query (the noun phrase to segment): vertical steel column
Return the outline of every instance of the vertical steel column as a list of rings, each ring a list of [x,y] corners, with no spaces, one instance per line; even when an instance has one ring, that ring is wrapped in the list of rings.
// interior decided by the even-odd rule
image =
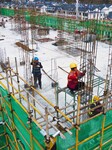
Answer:
[[[78,94],[78,98],[77,111],[76,124],[76,145],[75,146],[76,150],[78,150],[78,146],[79,142],[78,137],[79,137],[79,133],[80,119],[80,101],[81,97],[79,92]]]
[[[21,102],[20,89],[20,83],[19,78],[18,67],[17,62],[17,58],[15,56],[15,60],[16,70],[17,81],[18,85],[19,96],[19,100],[21,104]]]
[[[30,100],[28,92],[27,93],[27,98],[28,102],[27,100],[28,106],[28,122],[27,122],[29,125],[30,138],[31,150],[34,150],[33,140],[32,129],[32,116],[33,118],[32,112],[34,112],[30,110]]]
[[[49,130],[48,119],[48,109],[49,108],[45,107],[45,115],[46,127],[46,134],[45,139],[46,137],[46,143],[47,149],[50,149],[50,144],[49,146],[50,142]]]
[[[9,56],[8,58],[8,68],[7,68],[9,71],[9,75],[12,86],[13,85],[12,75],[11,70]],[[12,94],[14,94],[14,88],[12,87]],[[8,72],[7,71],[7,73],[8,73]]]

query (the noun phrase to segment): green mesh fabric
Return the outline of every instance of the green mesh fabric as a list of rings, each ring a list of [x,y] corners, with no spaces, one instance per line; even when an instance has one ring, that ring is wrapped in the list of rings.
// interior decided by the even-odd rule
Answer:
[[[103,150],[112,150],[112,138],[109,143],[105,144],[102,149]],[[112,137],[112,136],[111,135],[111,137]]]
[[[46,26],[56,28],[58,24],[57,23],[57,18],[55,17],[50,16],[45,18],[47,19],[45,20],[46,22]]]
[[[89,28],[99,36],[97,37],[101,37],[105,36],[111,38],[112,36],[112,31],[111,24],[112,26],[112,21],[106,22],[107,21],[90,20],[78,22],[78,21],[72,19],[60,18],[55,16],[43,15],[39,14],[39,16],[37,13],[37,16],[33,16],[32,13],[29,12],[25,10],[17,10],[5,8],[0,8],[0,14],[6,16],[14,16],[16,14],[20,15],[24,15],[25,19],[31,23],[37,24],[43,26],[52,27],[60,30],[64,30],[70,32],[74,32],[75,29],[82,30],[83,28],[87,29]]]
[[[112,118],[112,110],[108,111],[106,114],[106,118],[105,127],[109,125],[112,125],[112,119],[109,118]]]
[[[2,14],[0,15],[9,16],[14,16],[14,10],[13,9],[1,8],[0,13]]]
[[[6,144],[6,140],[4,132],[4,125],[1,124],[0,127],[0,148],[5,146]],[[6,146],[5,148],[2,148],[2,150],[7,150]],[[0,116],[0,121],[2,121],[2,119]],[[1,116],[1,112],[0,115]]]
[[[109,129],[104,131],[104,134],[103,143],[107,143],[105,142],[111,139],[112,142],[112,127]]]
[[[28,114],[25,112],[24,111],[18,101],[18,103],[17,104],[16,100],[9,96],[8,95],[7,91],[0,87],[0,90],[2,94],[2,96],[5,96],[5,100],[2,100],[1,102],[4,109],[3,114],[6,125],[3,125],[0,126],[0,134],[2,134],[4,135],[0,137],[0,147],[1,147],[6,144],[6,140],[4,134],[4,126],[5,126],[6,132],[8,136],[10,139],[8,142],[12,150],[15,150],[15,144],[13,144],[15,139],[14,140],[14,135],[19,142],[18,143],[19,150],[24,149],[30,150],[31,146],[30,137],[30,128],[28,124],[27,125],[28,118]],[[78,133],[79,146],[78,147],[79,150],[92,150],[99,146],[100,145],[102,124],[104,117],[104,115],[100,115],[80,125],[80,129]],[[62,139],[59,135],[57,138],[56,142],[57,150],[65,150],[70,148],[75,149],[76,139],[76,129],[74,128],[71,130],[72,134],[73,135],[71,135],[66,132],[64,133],[65,139]],[[112,119],[110,119],[112,116],[112,110],[111,110],[107,112],[105,118],[106,116],[104,127],[105,125],[105,130],[104,130],[102,143],[103,145],[102,149],[106,149],[108,150],[112,143]],[[32,126],[31,131],[33,139],[32,146],[33,144],[34,150],[45,149],[45,143],[43,135],[40,134],[40,129],[33,121],[31,125]],[[16,127],[14,131],[11,131],[10,128],[12,129],[12,125],[13,126],[10,120],[10,119],[14,119],[14,123],[15,127]],[[13,112],[13,116],[10,110],[10,106],[12,105]],[[2,119],[2,115],[0,112],[0,120],[3,121]]]
[[[63,135],[67,138],[63,139],[59,136],[58,136],[56,141],[57,149],[58,150],[66,150],[75,144],[75,138],[76,140],[75,136],[76,138],[75,134],[76,136],[76,132],[75,128],[71,130],[72,134],[73,135],[71,135],[67,133],[66,133]]]
[[[93,119],[88,121],[88,122],[85,123],[80,126],[79,135],[79,142],[89,137],[94,134],[100,130],[101,130],[102,124],[102,117],[104,116],[100,115],[102,116],[99,116]],[[97,126],[94,125],[97,124]]]
[[[81,150],[93,150],[94,149],[99,145],[100,141],[100,135],[96,135],[96,136],[86,142],[82,143],[84,144],[79,145],[78,149]]]
[[[0,148],[6,145],[6,140],[5,135],[1,136],[0,137]],[[5,148],[3,150],[7,148],[5,146]],[[1,127],[0,126],[0,128],[1,128]]]
[[[3,125],[0,125],[0,135],[5,132],[4,131]]]
[[[9,97],[7,91],[0,87],[0,89],[2,96],[5,96],[5,100],[1,99],[2,106],[4,109],[3,113],[4,119],[6,123],[5,127],[6,129],[6,131],[10,139],[9,141],[9,145],[10,145],[12,150],[15,150],[15,138],[14,138],[15,136],[17,141],[18,139],[18,144],[19,150],[21,150],[23,148],[27,150],[30,150],[32,145],[33,145],[35,150],[45,149],[44,137],[43,136],[40,132],[40,128],[33,122],[32,121],[31,125],[32,126],[31,131],[33,139],[32,144],[31,146],[30,135],[30,127],[28,123],[28,115],[22,108],[19,102],[18,102],[10,96]],[[9,120],[14,120],[14,124],[15,130],[11,130],[13,126],[12,122]],[[10,108],[12,104],[12,108],[13,112],[12,114]],[[5,140],[5,136],[4,139],[4,143],[6,143]],[[0,147],[2,146],[0,142]]]
[[[92,150],[99,146],[100,145],[101,135],[100,133],[102,128],[102,124],[104,117],[104,115],[99,115],[101,116],[98,116],[88,121],[83,124],[80,125],[80,129],[78,135],[79,133],[78,138],[79,142],[81,142],[83,143],[78,145],[78,150]],[[75,149],[76,139],[76,130],[75,128],[71,130],[72,134],[72,136],[71,136],[67,133],[64,134],[66,138],[67,139],[62,139],[61,137],[57,137],[57,143],[56,141],[57,149],[59,150],[63,150],[73,147],[73,149]],[[112,126],[109,125],[112,125],[112,119],[110,119],[112,116],[112,110],[111,110],[106,113],[106,117],[105,128],[109,127],[107,128],[109,129],[105,129],[103,136],[103,144],[104,144],[103,149],[107,149],[109,148],[105,148],[111,146],[112,142],[112,130]],[[85,141],[84,140],[86,139],[86,141],[84,142],[81,141]],[[110,140],[111,140],[109,143],[108,141]],[[96,136],[93,136],[94,134]],[[106,142],[108,143],[106,144],[105,144]],[[91,137],[92,135],[92,138],[89,137]],[[97,133],[99,134],[96,134]]]

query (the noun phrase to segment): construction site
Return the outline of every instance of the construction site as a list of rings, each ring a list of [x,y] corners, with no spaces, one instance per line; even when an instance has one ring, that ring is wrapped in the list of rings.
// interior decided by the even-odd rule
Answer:
[[[102,20],[82,20],[66,16],[62,17],[58,15],[46,14],[31,9],[18,9],[0,8],[0,17],[4,19],[6,23],[4,27],[0,27],[0,29],[7,33],[8,37],[0,31],[0,42],[2,43],[0,49],[0,125],[0,150],[112,150],[112,21]],[[78,65],[78,67],[81,71],[86,70],[86,74],[81,80],[86,83],[86,87],[82,90],[71,92],[69,88],[67,88],[67,77],[70,70],[69,65],[75,61]],[[42,81],[43,85],[41,90],[35,87],[32,79],[31,62],[32,58],[37,55],[43,64],[42,75],[43,76]],[[98,96],[101,105],[91,109],[90,107],[91,101],[94,95]],[[106,44],[106,52],[102,61],[97,62],[98,56],[102,57],[103,49],[103,45],[101,50],[99,44]],[[89,113],[99,107],[103,107],[103,111],[91,117],[90,118]],[[12,45],[7,48],[3,48],[8,44],[5,44],[5,40],[9,41],[13,37]],[[104,63],[104,71],[97,67]],[[13,46],[17,51],[13,50]]]

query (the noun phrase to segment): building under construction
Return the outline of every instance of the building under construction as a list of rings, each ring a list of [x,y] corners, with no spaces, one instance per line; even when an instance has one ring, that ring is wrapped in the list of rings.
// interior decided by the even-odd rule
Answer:
[[[14,59],[14,68],[11,67],[10,57],[6,57],[5,50],[0,49],[0,62],[1,66],[0,77],[0,150],[43,150],[45,149],[52,150],[111,150],[112,148],[112,21],[104,21],[90,20],[84,21],[66,17],[55,16],[50,14],[43,14],[33,10],[0,8],[0,13],[2,17],[8,17],[11,25],[11,30],[21,35],[21,41],[16,42],[15,45],[21,50],[19,64],[16,56]],[[66,86],[64,87],[60,86],[55,76],[55,78],[43,69],[44,74],[48,80],[53,81],[51,85],[55,92],[55,102],[51,101],[49,97],[44,96],[39,90],[35,88],[31,77],[30,58],[34,56],[37,49],[38,51],[38,42],[44,43],[53,40],[47,37],[51,29],[58,32],[52,46],[56,46],[60,52],[66,53],[74,57],[78,56],[80,61],[79,66],[81,71],[86,70],[87,72],[83,79],[86,84],[86,88],[79,91],[71,92]],[[98,76],[97,73],[100,70],[96,67],[97,51],[99,40],[105,42],[109,45],[108,50],[107,70],[106,77]],[[90,109],[90,102],[96,93],[100,98],[101,105],[95,107],[103,107],[103,111],[94,116],[90,117],[88,113],[95,109]],[[60,71],[65,72],[67,77],[67,69],[60,66],[57,66],[55,60],[52,60],[51,70],[56,72]],[[21,76],[19,69],[19,65],[23,66],[24,68],[24,77]],[[63,105],[61,102],[63,98]]]

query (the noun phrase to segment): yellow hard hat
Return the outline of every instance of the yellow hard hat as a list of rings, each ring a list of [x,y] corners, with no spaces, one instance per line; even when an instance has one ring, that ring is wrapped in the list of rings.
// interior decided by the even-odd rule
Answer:
[[[70,68],[74,68],[78,66],[76,65],[78,64],[72,63],[70,64]]]
[[[100,99],[98,95],[97,97],[96,94],[93,98],[94,101],[98,101]]]

